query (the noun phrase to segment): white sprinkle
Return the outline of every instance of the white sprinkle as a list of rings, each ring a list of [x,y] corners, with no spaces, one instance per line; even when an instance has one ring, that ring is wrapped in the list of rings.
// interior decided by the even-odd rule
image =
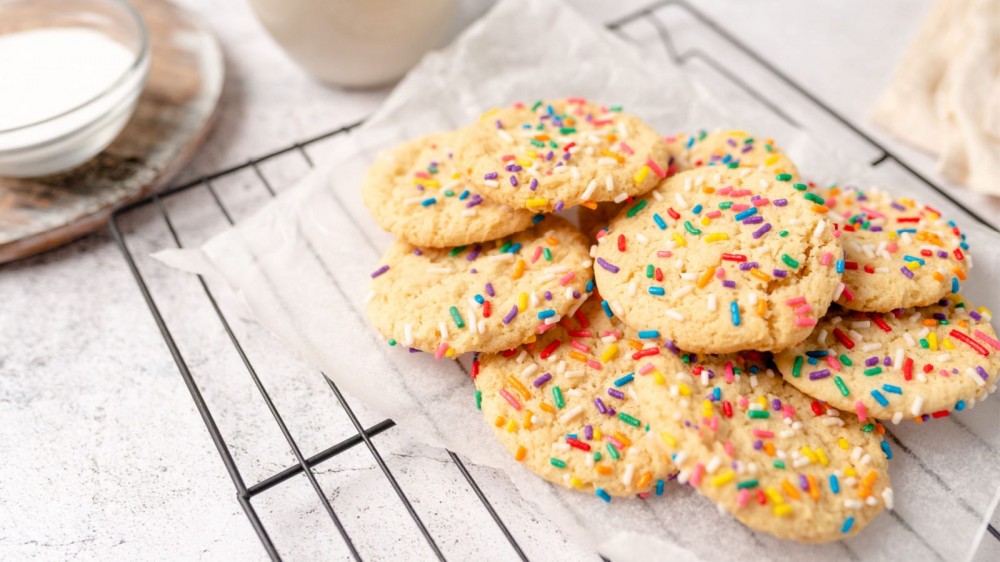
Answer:
[[[615,314],[616,315],[620,317],[622,314],[623,309],[622,308],[620,304],[616,301],[611,301],[610,305],[612,309]]]
[[[512,253],[504,253],[500,254],[496,254],[488,256],[487,257],[488,260],[497,262],[510,261],[514,261],[517,256]]]
[[[475,334],[477,330],[477,323],[475,319],[475,313],[474,308],[470,306],[467,310],[467,322],[470,333]]]
[[[567,423],[583,413],[583,405],[579,405],[562,414],[559,419],[560,423]]]
[[[941,353],[941,354],[937,356],[937,362],[940,363],[947,363],[949,362],[951,358],[951,354],[949,353]]]
[[[637,281],[633,280],[628,285],[626,291],[627,296],[634,297],[636,293],[637,287]]]
[[[581,176],[580,175],[579,169],[575,166],[571,166],[570,168],[571,174],[574,180],[579,180]]]
[[[622,478],[622,483],[627,486],[631,485],[634,475],[635,467],[631,464],[627,464],[624,472]]]
[[[877,342],[870,342],[861,346],[861,351],[868,352],[878,350],[882,348],[884,344]]]
[[[411,324],[405,324],[404,327],[403,345],[407,347],[412,347],[413,343],[414,343],[413,339],[412,326]]]
[[[871,327],[871,321],[867,320],[862,321],[851,321],[851,329],[867,329]]]
[[[627,193],[623,192],[615,196],[614,201],[616,203],[620,203],[626,200],[629,196]]]
[[[674,310],[670,309],[664,313],[667,317],[680,322],[684,321],[684,315]]]
[[[817,225],[812,235],[813,239],[818,239],[823,233],[825,229],[826,224],[824,220],[820,220]]]
[[[365,304],[369,303],[376,295],[376,291],[370,291],[366,296],[364,300]]]
[[[913,403],[912,403],[910,411],[911,415],[915,417],[920,415],[922,412],[922,408],[924,401],[924,397],[920,395],[916,395]]]
[[[522,349],[515,361],[519,364],[523,363],[524,360],[527,356],[527,351]]]
[[[486,187],[490,187],[495,188],[499,186],[499,182],[496,180],[484,180],[484,182],[483,182]]]
[[[523,369],[520,375],[522,377],[527,377],[531,375],[536,372],[539,368],[537,364],[533,363]]]
[[[682,197],[680,193],[676,193],[675,196],[675,202],[676,200],[678,206],[682,209],[687,209],[688,205],[688,204],[684,198]]]
[[[472,208],[470,209],[465,209],[461,212],[461,216],[466,217],[473,217],[477,216],[478,213],[476,208]]]
[[[896,351],[893,362],[893,368],[897,370],[901,370],[905,357],[905,352],[902,348],[898,348]]]
[[[986,382],[980,376],[976,371],[976,370],[970,367],[966,371],[967,375],[969,376],[976,382],[977,386],[981,387],[985,386]]]
[[[818,334],[817,338],[817,342],[825,345],[827,336],[828,336],[828,333],[826,329],[821,329]]]
[[[502,129],[497,129],[497,133],[500,138],[509,143],[514,143],[515,140],[509,133]]]
[[[645,244],[649,242],[649,240],[646,236],[641,233],[636,233],[635,235],[636,241],[641,242],[639,243]]]
[[[846,286],[843,282],[838,283],[838,284],[833,297],[833,300],[838,300],[841,296]]]
[[[444,323],[443,321],[439,323],[439,327],[438,327],[442,340],[447,340],[448,334],[447,326],[445,322]]]
[[[709,312],[713,312],[717,310],[717,298],[715,294],[709,294],[707,300],[707,308]]]
[[[712,474],[718,470],[722,463],[722,459],[717,456],[713,456],[710,460],[705,466],[705,469],[708,474]]]
[[[894,494],[892,488],[886,487],[882,492],[882,498],[886,509],[893,510],[894,508]]]
[[[912,347],[917,344],[916,343],[915,339],[908,332],[904,332],[903,336],[908,346]]]
[[[597,162],[599,166],[616,165],[617,161],[613,158],[607,157],[600,157]]]
[[[673,299],[677,299],[687,295],[694,290],[694,286],[690,285],[684,285],[671,293],[670,298]]]
[[[581,200],[586,201],[591,197],[596,189],[598,184],[596,179],[593,179],[588,185],[586,189],[581,196]]]
[[[661,193],[657,190],[652,192],[653,198],[657,201],[662,201],[663,197]]]
[[[893,414],[891,420],[894,425],[899,425],[903,418],[903,413],[899,411],[898,411]]]

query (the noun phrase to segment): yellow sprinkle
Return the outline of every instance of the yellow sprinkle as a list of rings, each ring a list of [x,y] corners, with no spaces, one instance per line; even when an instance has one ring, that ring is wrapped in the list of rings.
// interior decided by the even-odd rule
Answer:
[[[600,429],[595,427],[594,430],[594,439],[595,441],[599,441],[603,439],[603,435]]]
[[[507,424],[506,429],[509,433],[513,433],[517,431],[518,426],[516,422],[512,419],[508,420]]]
[[[680,384],[679,385],[679,391],[682,396],[690,396],[691,394],[691,388],[687,385],[683,383],[682,383]]]
[[[414,178],[413,180],[414,184],[421,184],[427,187],[440,187],[440,181],[430,179]]]
[[[526,168],[531,166],[532,162],[529,160],[521,158],[517,158],[516,160],[517,164],[521,166]]]
[[[526,207],[529,208],[542,207],[547,205],[548,201],[546,198],[529,198],[525,203]]]
[[[678,247],[682,247],[686,246],[686,240],[676,231],[672,233],[672,239]]]
[[[847,450],[851,447],[847,440],[842,437],[838,439],[838,446],[843,450]]]
[[[707,226],[711,224],[711,220],[708,216],[703,216],[700,221],[703,226]]]
[[[858,476],[854,468],[850,466],[848,466],[844,468],[844,472],[846,476],[850,477],[854,477]]]
[[[920,267],[918,262],[912,261],[907,263],[905,266],[906,267],[912,271],[915,271]]]
[[[480,115],[480,119],[484,119],[489,117],[499,111],[499,110],[498,106],[487,111]]]
[[[944,338],[941,343],[941,347],[947,350],[953,350],[956,348],[950,339],[951,338]]]
[[[643,183],[648,176],[650,172],[650,168],[645,164],[634,177],[634,183],[639,184]]]
[[[457,179],[461,178],[461,174],[459,172],[455,172],[451,175],[451,179]]]
[[[526,267],[526,262],[522,259],[520,259],[516,262],[514,270],[512,274],[512,278],[516,280],[522,277]]]
[[[784,516],[789,515],[792,511],[792,506],[787,504],[781,504],[783,505],[778,505],[773,508],[773,513],[778,516]]]
[[[533,150],[529,150],[525,152],[526,156],[530,158],[535,159],[539,158],[539,156],[537,152]]]
[[[705,241],[709,243],[719,241],[729,240],[729,234],[722,232],[713,232],[715,233],[710,233],[705,236]]]
[[[930,332],[927,336],[927,340],[930,350],[935,351],[939,348],[938,347],[937,336],[935,332]]]
[[[735,473],[732,469],[728,469],[723,472],[713,477],[709,482],[715,487],[719,487],[729,483],[733,481],[735,477]]]
[[[824,466],[828,466],[829,462],[827,456],[822,448],[817,448],[815,451],[820,463]]]
[[[888,234],[889,234],[889,239],[891,240],[895,240],[898,236],[897,232],[893,230],[890,230]]]
[[[728,136],[735,136],[744,137],[749,136],[747,132],[743,130],[739,130],[733,129],[734,130],[730,130],[725,133]]]
[[[570,481],[571,486],[575,488],[580,488],[585,484],[578,477],[574,475],[575,476],[571,476]]]
[[[757,402],[766,410],[768,407],[768,402],[766,397],[762,395],[758,397]]]
[[[523,461],[526,456],[527,452],[525,446],[518,446],[515,455],[515,460],[519,461]]]
[[[769,282],[771,280],[771,276],[765,272],[757,268],[753,268],[749,271],[751,275],[765,282]],[[762,300],[761,302],[766,302]]]
[[[451,358],[455,357],[456,353],[454,349],[449,347],[445,352],[444,356],[450,358]]]
[[[765,494],[771,502],[777,505],[780,505],[784,503],[784,500],[780,493],[773,487],[767,487],[765,490]]]
[[[525,429],[532,429],[533,425],[532,420],[533,414],[531,410],[526,410],[524,414],[522,424]]]
[[[612,343],[602,352],[601,357],[601,362],[606,363],[616,357],[618,350],[617,344]]]
[[[665,432],[661,432],[660,436],[662,441],[669,447],[674,448],[677,446],[677,442],[675,438],[671,435]]]
[[[777,154],[772,154],[766,158],[764,162],[765,166],[769,166],[773,165],[778,162],[779,159]]]
[[[814,463],[818,462],[818,458],[809,446],[804,446],[800,448],[800,452],[812,462]]]
[[[704,418],[709,418],[713,417],[714,412],[712,406],[712,402],[707,399],[703,401],[703,411],[702,413]]]
[[[658,371],[654,371],[653,374],[653,379],[655,384],[660,385],[664,385],[665,383],[665,379],[662,374]]]
[[[523,312],[527,309],[528,301],[528,297],[526,292],[520,292],[518,300],[518,306],[519,312]]]

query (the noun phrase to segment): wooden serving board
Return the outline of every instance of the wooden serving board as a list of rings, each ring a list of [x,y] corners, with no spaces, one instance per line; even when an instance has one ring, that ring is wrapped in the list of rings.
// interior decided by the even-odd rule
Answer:
[[[63,173],[31,179],[0,178],[0,263],[12,261],[61,245],[104,226],[114,207],[140,198],[164,186],[190,159],[213,125],[224,83],[224,61],[219,45],[205,24],[178,6],[162,0],[133,0],[132,4],[143,16],[149,31],[152,57],[148,80],[131,119],[113,143],[89,162]]]

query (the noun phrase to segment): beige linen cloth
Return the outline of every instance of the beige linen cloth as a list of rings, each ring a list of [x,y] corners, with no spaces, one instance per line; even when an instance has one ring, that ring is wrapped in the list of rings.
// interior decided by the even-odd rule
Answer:
[[[872,117],[874,121],[899,139],[937,155],[939,169],[946,178],[984,193],[1000,195],[1000,0],[937,0],[895,73],[887,90],[877,104]]]

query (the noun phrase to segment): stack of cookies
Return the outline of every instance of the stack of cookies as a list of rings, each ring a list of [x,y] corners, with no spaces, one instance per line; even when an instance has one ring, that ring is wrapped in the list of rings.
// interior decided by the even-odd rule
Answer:
[[[793,540],[822,542],[854,535],[893,501],[883,420],[924,422],[972,406],[996,388],[1000,346],[986,310],[976,310],[958,294],[972,261],[961,231],[931,207],[880,192],[808,184],[774,142],[734,130],[664,138],[639,119],[618,109],[572,98],[493,110],[466,129],[423,137],[385,153],[373,165],[362,188],[365,202],[380,225],[398,237],[373,275],[369,319],[390,345],[432,353],[441,360],[474,351],[475,405],[516,460],[548,481],[601,498],[656,497],[678,484],[690,486],[752,528]],[[579,227],[561,216],[573,208]]]

